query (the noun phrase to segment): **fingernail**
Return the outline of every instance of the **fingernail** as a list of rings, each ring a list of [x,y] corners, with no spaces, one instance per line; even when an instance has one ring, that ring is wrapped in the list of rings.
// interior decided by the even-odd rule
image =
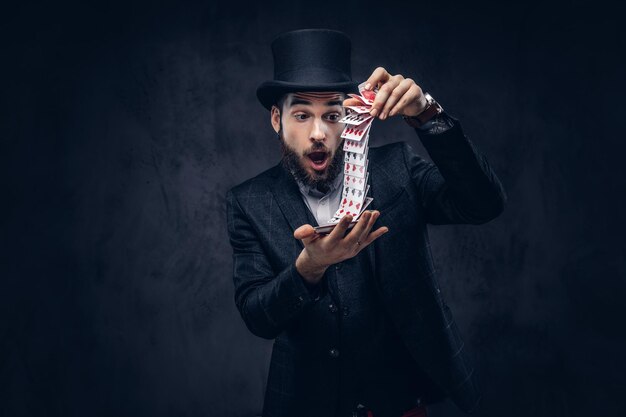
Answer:
[[[387,116],[387,114],[386,113],[382,113],[380,117],[381,120],[384,120]]]
[[[389,114],[389,116],[394,116],[395,115],[395,111],[391,111]]]
[[[374,118],[378,113],[378,109],[375,108],[371,110],[370,113]]]
[[[367,83],[364,88],[367,90],[370,90],[371,88],[371,84],[369,83]]]

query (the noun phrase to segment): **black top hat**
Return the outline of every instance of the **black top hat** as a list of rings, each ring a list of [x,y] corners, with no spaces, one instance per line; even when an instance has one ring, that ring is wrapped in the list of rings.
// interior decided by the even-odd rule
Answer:
[[[304,29],[285,33],[277,37],[271,44],[274,60],[274,79],[262,83],[257,89],[257,96],[261,103],[268,109],[283,95],[290,92],[307,91],[326,91],[357,92],[357,83],[352,81],[350,60],[351,46],[349,38],[342,32],[324,29]]]

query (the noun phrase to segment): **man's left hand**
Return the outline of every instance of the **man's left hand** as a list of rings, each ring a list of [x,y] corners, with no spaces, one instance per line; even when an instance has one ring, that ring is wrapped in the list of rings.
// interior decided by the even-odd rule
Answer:
[[[380,119],[384,120],[388,117],[400,114],[407,116],[415,116],[421,113],[427,107],[427,102],[422,90],[412,79],[406,78],[400,74],[394,75],[389,74],[385,68],[377,67],[373,72],[366,82],[365,87],[366,90],[373,90],[376,86],[379,89],[370,111],[371,115]],[[343,102],[343,106],[356,106],[360,105],[360,101],[350,98]]]

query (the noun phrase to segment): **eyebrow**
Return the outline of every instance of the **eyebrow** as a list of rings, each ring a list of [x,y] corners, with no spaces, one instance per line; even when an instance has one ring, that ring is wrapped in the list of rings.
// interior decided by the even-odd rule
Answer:
[[[312,102],[308,100],[300,98],[293,98],[293,99],[290,104],[290,108],[296,105],[312,105]],[[333,100],[326,102],[325,105],[330,107],[340,105],[342,105],[343,101],[341,100]]]

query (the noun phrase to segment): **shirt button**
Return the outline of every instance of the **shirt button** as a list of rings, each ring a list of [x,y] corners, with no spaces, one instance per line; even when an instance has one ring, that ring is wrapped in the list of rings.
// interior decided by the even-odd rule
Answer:
[[[325,205],[326,203],[326,201],[321,201],[320,203],[321,205]]]
[[[338,349],[334,348],[331,348],[329,351],[329,355],[331,358],[335,358],[339,357],[339,353]]]
[[[335,313],[338,311],[338,307],[335,304],[331,303],[330,305],[329,303],[329,308],[330,312]]]
[[[340,270],[341,269],[343,264],[341,263],[339,263],[335,265],[335,269],[338,270]]]
[[[349,309],[348,307],[344,307],[343,310],[343,316],[346,317],[349,315]]]

